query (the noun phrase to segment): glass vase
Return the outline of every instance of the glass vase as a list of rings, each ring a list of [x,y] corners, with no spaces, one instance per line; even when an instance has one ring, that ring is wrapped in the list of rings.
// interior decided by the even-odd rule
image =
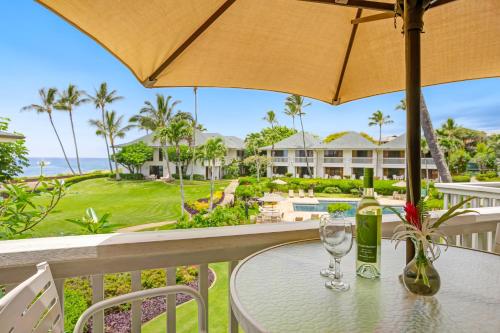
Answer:
[[[428,250],[421,241],[414,241],[415,249],[415,256],[407,265],[404,269],[403,276],[403,282],[407,290],[416,295],[429,296],[435,295],[440,290],[440,278],[439,274],[433,265],[433,261],[438,258],[431,259],[428,255]]]

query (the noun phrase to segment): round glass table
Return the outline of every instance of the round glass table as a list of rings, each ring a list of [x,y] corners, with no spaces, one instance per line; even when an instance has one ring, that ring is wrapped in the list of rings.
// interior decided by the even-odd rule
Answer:
[[[345,280],[350,283],[351,289],[345,292],[339,292],[326,289],[324,285],[326,280],[318,272],[328,264],[328,255],[318,239],[284,244],[261,251],[243,260],[234,270],[230,282],[230,294],[232,307],[239,324],[247,333],[260,332],[478,332],[500,332],[500,255],[454,247],[449,247],[434,264],[441,277],[441,288],[437,295],[430,297],[416,296],[409,293],[398,280],[404,266],[404,243],[396,250],[389,240],[382,240],[382,277],[378,280],[368,280],[355,276],[355,263],[356,243],[348,255],[342,259],[341,269]]]

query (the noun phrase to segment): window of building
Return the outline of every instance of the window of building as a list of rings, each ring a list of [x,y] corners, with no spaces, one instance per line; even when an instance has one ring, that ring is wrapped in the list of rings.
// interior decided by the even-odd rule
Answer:
[[[343,151],[341,150],[325,150],[324,153],[324,157],[343,157]]]
[[[387,150],[383,152],[383,157],[386,158],[404,158],[405,156],[404,151],[402,150]]]
[[[372,157],[373,155],[373,151],[371,150],[353,150],[352,152],[352,156],[355,157]]]
[[[306,157],[304,150],[300,150],[296,151],[296,156],[299,157]],[[313,157],[313,151],[311,150],[307,150],[307,157]]]

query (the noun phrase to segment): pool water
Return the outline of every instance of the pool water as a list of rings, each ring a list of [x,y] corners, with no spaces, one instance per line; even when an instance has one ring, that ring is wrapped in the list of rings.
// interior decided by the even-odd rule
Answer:
[[[327,212],[329,204],[340,203],[347,203],[353,207],[348,211],[346,211],[346,217],[354,217],[356,210],[357,206],[357,202],[341,201],[336,201],[322,200],[317,204],[309,204],[293,203],[294,211],[311,212]],[[391,210],[384,206],[383,210],[383,214],[394,214]],[[393,208],[400,209],[402,212],[402,207],[398,206]]]

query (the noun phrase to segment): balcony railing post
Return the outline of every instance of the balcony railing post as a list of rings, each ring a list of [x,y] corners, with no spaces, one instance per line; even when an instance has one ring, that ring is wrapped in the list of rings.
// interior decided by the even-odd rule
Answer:
[[[208,280],[208,264],[201,264],[199,267],[199,291],[203,299],[204,299],[207,317],[207,327],[210,327],[209,322],[209,304],[208,285],[209,281]]]
[[[231,333],[238,333],[239,329],[238,323],[233,311],[232,310],[230,296],[229,291],[228,293],[228,332]],[[230,289],[230,284],[231,276],[233,271],[236,267],[238,263],[237,261],[232,261],[228,262],[228,292]]]
[[[166,325],[167,333],[176,333],[176,295],[168,295],[166,298],[166,305],[167,309],[166,314]],[[166,269],[167,278],[166,279],[167,286],[171,286],[176,285],[176,267],[170,267]]]
[[[142,299],[137,301],[133,301],[131,305],[131,333],[141,333],[141,324],[142,309],[141,311]],[[141,271],[131,271],[131,288],[132,292],[136,291],[140,291],[142,289],[141,280]]]
[[[104,299],[104,275],[102,274],[91,275],[92,295],[92,303],[94,304]],[[100,311],[93,316],[92,321],[92,333],[104,333],[104,312]]]
[[[55,286],[57,291],[61,309],[61,324],[64,328],[64,285],[65,279],[63,278],[61,279],[56,279],[54,280]]]

